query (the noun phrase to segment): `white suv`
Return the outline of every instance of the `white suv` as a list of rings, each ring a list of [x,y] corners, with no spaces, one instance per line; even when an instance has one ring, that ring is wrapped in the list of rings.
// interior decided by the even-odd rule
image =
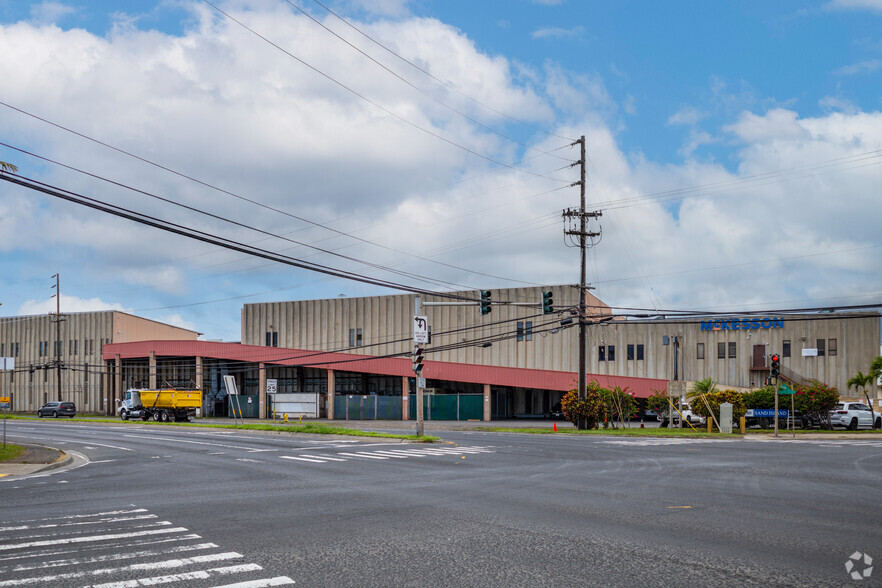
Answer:
[[[680,409],[685,421],[693,425],[697,424],[704,425],[706,421],[704,417],[701,417],[693,413],[689,404],[684,403]],[[668,410],[658,414],[657,418],[661,423],[660,427],[667,427],[669,424]],[[679,427],[680,415],[678,412],[674,411],[673,416],[673,424]]]
[[[861,402],[840,402],[830,413],[830,422],[833,427],[840,426],[851,430],[855,430],[860,427],[874,428],[878,428],[882,427],[882,414],[873,411],[865,404]]]

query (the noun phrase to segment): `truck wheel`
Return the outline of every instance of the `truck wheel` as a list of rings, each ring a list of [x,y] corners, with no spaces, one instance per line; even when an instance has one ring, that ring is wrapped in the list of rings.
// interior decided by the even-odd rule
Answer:
[[[57,411],[53,411],[52,415],[54,419],[58,417],[58,415]]]
[[[157,422],[161,421],[160,420],[160,413],[158,412],[154,412],[153,415],[153,420]]]
[[[849,430],[857,430],[858,426],[858,422],[857,418],[853,418],[850,423],[848,427]]]
[[[149,415],[147,413],[143,413],[141,416],[141,420],[143,421],[147,421],[149,419]]]
[[[162,411],[161,416],[161,421],[166,423],[169,422],[169,416],[167,412],[166,411]]]
[[[127,411],[123,410],[120,413],[120,417],[123,421],[127,421],[129,418]]]

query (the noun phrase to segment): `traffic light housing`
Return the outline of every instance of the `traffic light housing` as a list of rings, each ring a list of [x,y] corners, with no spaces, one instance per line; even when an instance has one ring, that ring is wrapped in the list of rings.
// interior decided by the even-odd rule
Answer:
[[[490,313],[492,309],[491,306],[491,291],[487,290],[482,290],[480,293],[481,302],[480,303],[480,311],[483,316]]]
[[[422,372],[423,366],[424,357],[422,348],[418,346],[415,346],[412,355],[412,360],[413,364],[412,368],[414,372],[418,374]]]
[[[780,373],[780,356],[777,354],[772,354],[770,360],[770,377],[777,377]]]
[[[552,291],[542,291],[542,308],[543,314],[550,314],[554,312],[553,305],[553,295]]]

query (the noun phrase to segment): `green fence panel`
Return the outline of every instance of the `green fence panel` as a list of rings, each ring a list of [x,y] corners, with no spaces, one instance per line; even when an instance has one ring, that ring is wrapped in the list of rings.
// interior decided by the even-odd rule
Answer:
[[[259,397],[256,395],[242,395],[234,396],[228,395],[229,409],[228,414],[232,419],[234,415],[243,418],[259,418]]]
[[[334,397],[334,420],[342,420],[346,419],[346,403],[347,397],[338,395]]]
[[[376,418],[382,420],[402,420],[402,410],[401,408],[402,400],[401,396],[376,396],[377,402],[377,409]]]
[[[427,396],[424,400],[428,399],[429,407],[429,419],[437,421],[440,420],[457,420],[458,404],[458,395],[442,395],[434,394]]]
[[[483,395],[459,395],[459,420],[483,420]]]

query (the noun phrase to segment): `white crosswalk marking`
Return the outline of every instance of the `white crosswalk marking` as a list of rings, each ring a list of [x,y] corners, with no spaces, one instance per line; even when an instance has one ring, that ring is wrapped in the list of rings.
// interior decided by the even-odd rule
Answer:
[[[0,588],[11,586],[91,585],[106,588],[119,588],[174,583],[186,586],[188,582],[218,579],[228,587],[255,588],[266,586],[293,585],[294,581],[286,576],[267,576],[260,565],[244,561],[242,553],[221,550],[217,544],[203,541],[200,536],[170,522],[157,520],[157,516],[141,508],[127,511],[112,511],[89,514],[75,514],[49,519],[10,521],[0,529]]]
[[[353,459],[388,460],[395,459],[405,459],[413,457],[444,457],[470,455],[494,452],[493,448],[478,446],[476,447],[443,447],[433,448],[423,447],[408,449],[374,449],[370,451],[357,451],[337,452],[332,455],[322,454],[301,454],[297,456],[278,456],[283,459],[302,462],[315,463],[344,462]],[[358,449],[355,447],[347,447],[351,450]]]

